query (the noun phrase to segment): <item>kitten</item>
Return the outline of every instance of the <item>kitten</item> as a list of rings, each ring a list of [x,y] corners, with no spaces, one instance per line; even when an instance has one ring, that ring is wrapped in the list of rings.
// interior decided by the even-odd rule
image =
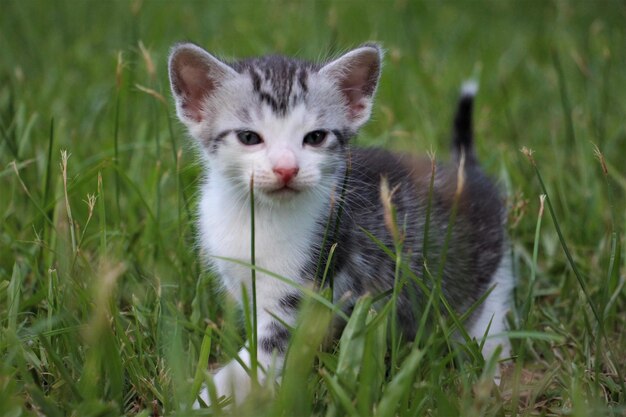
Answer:
[[[318,258],[327,256],[331,245],[337,241],[331,271],[335,301],[341,300],[348,307],[365,293],[379,294],[393,287],[395,262],[362,230],[366,230],[390,248],[394,247],[381,199],[381,178],[385,178],[391,188],[399,226],[403,231],[403,243],[412,271],[430,287],[431,278],[425,278],[423,241],[431,177],[431,160],[400,156],[377,149],[351,149],[350,141],[369,117],[381,69],[382,51],[376,44],[365,44],[328,63],[318,64],[275,55],[226,63],[191,43],[175,45],[169,59],[169,74],[178,117],[203,150],[207,169],[199,210],[199,234],[203,250],[208,254],[227,291],[241,303],[243,285],[251,295],[250,269],[222,258],[233,258],[250,263],[250,183],[254,186],[256,261],[258,266],[311,287],[319,281]],[[505,212],[498,191],[483,173],[474,154],[471,121],[474,91],[466,88],[461,97],[454,126],[453,162],[436,166],[427,244],[427,264],[430,271],[438,271],[454,199],[458,192],[458,209],[442,274],[443,294],[460,314],[465,311],[489,290],[493,290],[465,323],[470,335],[478,339],[505,331],[504,317],[513,280],[510,271],[504,229]],[[267,368],[275,356],[280,371],[290,333],[274,316],[294,327],[301,295],[294,287],[257,272],[258,364]],[[413,338],[425,296],[414,283],[408,283],[399,296],[397,314],[405,338]],[[234,395],[240,402],[250,390],[250,377],[237,361],[230,362],[213,377],[218,395]],[[508,342],[504,337],[487,339],[483,349],[484,357],[490,357],[498,344],[503,346],[502,358],[508,356]],[[339,215],[339,228],[322,248],[327,222],[334,225]],[[238,354],[245,364],[251,363],[246,346]],[[200,396],[208,402],[206,389]]]

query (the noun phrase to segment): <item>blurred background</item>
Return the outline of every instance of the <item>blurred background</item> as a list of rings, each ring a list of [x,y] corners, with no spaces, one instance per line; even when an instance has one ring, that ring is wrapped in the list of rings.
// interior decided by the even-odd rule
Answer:
[[[572,107],[595,98],[592,117],[604,119],[604,129],[610,128],[611,118],[599,114],[618,110],[603,85],[619,84],[623,59],[624,5],[617,1],[530,1],[514,2],[480,1],[439,2],[398,0],[388,1],[285,2],[281,1],[218,1],[214,2],[118,1],[97,2],[69,0],[50,3],[43,1],[5,1],[2,16],[2,74],[4,86],[13,85],[26,105],[33,106],[42,118],[56,117],[59,129],[70,123],[81,134],[111,136],[98,130],[97,119],[108,116],[115,87],[117,55],[123,53],[124,100],[145,99],[133,83],[147,84],[169,99],[165,70],[168,50],[177,41],[192,41],[225,59],[274,53],[296,56],[303,59],[323,60],[371,39],[382,43],[387,53],[375,118],[367,129],[368,136],[403,145],[429,147],[447,132],[448,126],[440,121],[442,113],[449,115],[461,81],[476,75],[481,83],[483,135],[490,148],[521,139],[522,130],[543,129],[549,137],[550,120],[560,116],[559,75],[554,59],[560,60]],[[126,130],[143,122],[128,103],[121,122]],[[148,68],[138,43],[142,42],[155,67]],[[542,103],[545,110],[544,118],[530,117]],[[493,131],[508,129],[507,136],[491,137]],[[405,138],[401,133],[419,137]]]

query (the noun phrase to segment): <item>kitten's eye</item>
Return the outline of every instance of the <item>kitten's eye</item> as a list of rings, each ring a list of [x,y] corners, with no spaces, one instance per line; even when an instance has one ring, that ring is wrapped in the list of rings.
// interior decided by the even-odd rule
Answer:
[[[303,140],[303,143],[312,146],[320,146],[325,140],[327,136],[327,132],[322,130],[315,130],[317,131],[313,131],[306,134]]]
[[[241,131],[237,132],[237,136],[239,141],[244,145],[248,146],[255,145],[262,143],[263,143],[263,141],[259,134],[256,133],[252,131],[244,130],[245,131]]]

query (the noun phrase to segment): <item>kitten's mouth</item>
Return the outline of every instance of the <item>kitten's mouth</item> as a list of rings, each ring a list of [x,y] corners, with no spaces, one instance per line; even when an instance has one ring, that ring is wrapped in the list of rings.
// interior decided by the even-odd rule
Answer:
[[[290,196],[293,195],[297,194],[301,191],[288,185],[287,185],[282,186],[282,187],[271,190],[266,191],[267,194],[271,196],[282,197]]]

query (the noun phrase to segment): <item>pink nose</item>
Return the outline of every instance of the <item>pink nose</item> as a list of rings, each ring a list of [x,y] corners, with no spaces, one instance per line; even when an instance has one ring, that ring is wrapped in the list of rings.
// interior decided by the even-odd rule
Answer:
[[[299,168],[297,167],[282,167],[278,166],[280,167],[275,167],[273,168],[273,172],[280,178],[283,184],[287,184],[298,174]]]

